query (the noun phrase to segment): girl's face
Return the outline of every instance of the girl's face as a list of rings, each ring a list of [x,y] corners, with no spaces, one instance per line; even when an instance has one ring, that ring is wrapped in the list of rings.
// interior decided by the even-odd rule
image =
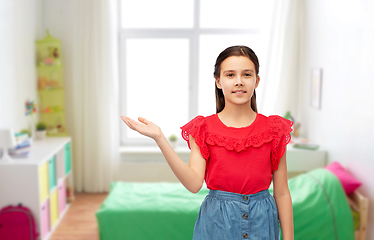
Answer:
[[[220,70],[220,77],[216,79],[217,88],[222,89],[225,100],[225,105],[232,103],[238,105],[246,104],[251,101],[254,89],[259,85],[260,77],[256,75],[254,63],[247,57],[243,56],[232,56],[227,58],[221,63]]]

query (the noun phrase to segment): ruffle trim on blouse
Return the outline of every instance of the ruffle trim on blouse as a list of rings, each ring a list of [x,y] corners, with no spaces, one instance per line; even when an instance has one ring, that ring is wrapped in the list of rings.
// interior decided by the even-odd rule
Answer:
[[[188,143],[190,149],[189,134],[195,139],[195,143],[199,146],[204,159],[208,159],[210,155],[209,149],[207,144],[220,146],[224,147],[228,150],[233,150],[240,152],[245,150],[250,147],[260,147],[266,143],[272,142],[271,162],[272,164],[272,173],[278,168],[280,157],[284,155],[285,147],[290,141],[291,139],[290,133],[292,129],[293,122],[285,119],[279,116],[268,116],[270,128],[263,132],[244,139],[238,139],[211,133],[207,131],[207,126],[205,118],[202,116],[197,116],[192,120],[181,128],[182,130],[182,136]]]
[[[291,140],[291,135],[293,122],[289,120],[283,118],[279,116],[273,115],[274,116],[269,116],[270,130],[270,131],[273,136],[271,156],[272,172],[273,175],[274,171],[278,169],[279,164],[280,160],[284,153],[286,148],[286,146]]]
[[[195,140],[195,143],[199,146],[201,153],[205,160],[209,159],[210,153],[209,149],[205,141],[207,133],[207,126],[205,118],[202,116],[197,116],[192,120],[182,127],[181,126],[182,132],[182,138],[188,142],[188,145],[191,150],[191,148],[189,138],[190,134]]]
[[[252,146],[253,147],[261,147],[264,143],[268,143],[269,142],[273,139],[269,131],[267,131],[257,135],[251,136],[245,139],[240,139],[223,136],[216,134],[208,133],[208,136],[206,140],[207,144],[211,145],[215,145],[224,147],[228,150],[234,150],[238,152],[239,152],[243,151]]]

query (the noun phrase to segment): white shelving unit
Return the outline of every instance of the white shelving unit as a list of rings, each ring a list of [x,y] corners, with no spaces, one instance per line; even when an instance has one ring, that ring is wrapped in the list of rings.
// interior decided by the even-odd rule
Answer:
[[[69,207],[66,196],[66,188],[68,184],[71,185],[73,181],[72,175],[71,152],[71,137],[54,137],[39,141],[33,141],[31,152],[27,158],[15,159],[9,163],[0,161],[0,208],[11,205],[15,206],[19,204],[29,208],[32,212],[40,235],[38,239],[45,240],[50,238],[53,232]]]
[[[295,149],[294,144],[289,144],[287,147],[287,169],[289,178],[296,176],[301,173],[307,172],[319,168],[324,168],[327,164],[327,151],[320,148],[316,150],[312,150],[296,148]]]

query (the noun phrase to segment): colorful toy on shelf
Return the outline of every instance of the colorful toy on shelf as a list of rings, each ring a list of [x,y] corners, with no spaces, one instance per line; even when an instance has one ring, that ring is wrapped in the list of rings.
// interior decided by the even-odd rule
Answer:
[[[59,55],[58,50],[56,47],[53,51],[53,54],[54,58],[59,58]]]
[[[62,66],[50,66],[45,65],[41,66],[38,66],[38,89],[41,90],[46,90],[59,88],[63,88],[63,81]]]
[[[63,110],[61,106],[51,106],[53,107],[48,107],[43,109],[42,112],[45,113],[51,113],[58,112],[62,112]]]
[[[60,84],[59,81],[55,80],[47,80],[47,78],[45,77],[41,77],[40,79],[39,77],[38,85],[39,83],[38,89],[41,90],[46,90],[51,89],[58,88]]]
[[[61,65],[61,60],[60,56],[61,48],[61,41],[52,37],[47,29],[47,35],[44,39],[37,41],[37,51],[38,53],[37,60],[38,65],[49,65],[47,66],[56,65]]]
[[[66,136],[67,134],[65,124],[66,126],[65,117],[65,113],[64,111],[60,112],[41,113],[41,120],[45,122],[46,124],[47,136]]]
[[[27,116],[30,115],[34,115],[32,114],[36,113],[36,106],[34,102],[35,101],[29,101],[27,100],[25,104],[26,111],[25,115]]]
[[[50,57],[46,57],[44,60],[44,64],[49,65],[53,65],[54,61],[54,58]]]

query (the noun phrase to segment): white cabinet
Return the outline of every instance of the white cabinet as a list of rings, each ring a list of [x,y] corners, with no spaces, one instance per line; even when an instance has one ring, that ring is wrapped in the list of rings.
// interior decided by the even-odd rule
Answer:
[[[287,148],[287,168],[288,172],[306,172],[314,169],[321,168],[325,167],[327,162],[327,153],[325,150],[321,149],[315,150],[311,150],[295,148],[293,144],[289,144]]]
[[[9,163],[0,161],[0,208],[10,205],[17,205],[20,203],[31,210],[35,219],[40,235],[40,239],[44,240],[49,239],[61,219],[70,205],[66,201],[66,186],[72,184],[71,153],[71,141],[70,137],[54,137],[39,141],[34,141],[28,158],[16,159]]]

